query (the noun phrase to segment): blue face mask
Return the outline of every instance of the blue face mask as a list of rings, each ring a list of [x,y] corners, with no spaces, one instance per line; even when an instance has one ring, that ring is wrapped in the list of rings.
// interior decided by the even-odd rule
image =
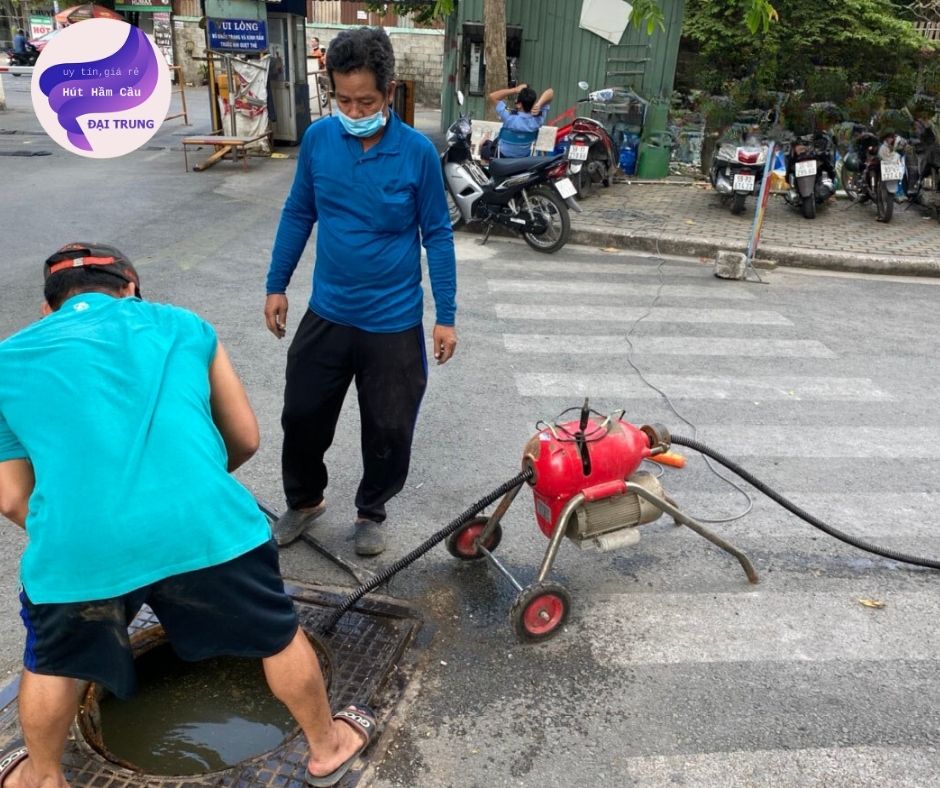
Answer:
[[[354,119],[347,116],[336,107],[335,112],[347,133],[360,138],[367,138],[373,136],[385,126],[386,122],[386,118],[383,109],[374,114],[363,118]]]

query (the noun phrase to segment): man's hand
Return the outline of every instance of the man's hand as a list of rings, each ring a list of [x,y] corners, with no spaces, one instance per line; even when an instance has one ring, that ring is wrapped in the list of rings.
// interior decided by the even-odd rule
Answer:
[[[433,355],[439,365],[447,362],[454,354],[457,343],[457,337],[454,327],[450,326],[435,325],[432,332]]]
[[[267,329],[279,339],[284,337],[286,333],[286,321],[288,309],[288,300],[285,294],[269,294],[266,299],[264,309],[264,313]]]

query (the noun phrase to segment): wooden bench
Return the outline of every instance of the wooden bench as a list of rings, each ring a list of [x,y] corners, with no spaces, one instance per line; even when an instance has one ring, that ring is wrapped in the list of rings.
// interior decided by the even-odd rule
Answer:
[[[216,135],[192,136],[183,138],[182,142],[184,153],[184,165],[187,172],[189,171],[188,164],[188,146],[210,146],[216,149],[203,163],[194,164],[193,171],[201,171],[207,169],[224,157],[231,153],[236,164],[241,151],[243,165],[243,169],[247,170],[248,145],[271,136],[271,131],[255,136],[232,136]]]

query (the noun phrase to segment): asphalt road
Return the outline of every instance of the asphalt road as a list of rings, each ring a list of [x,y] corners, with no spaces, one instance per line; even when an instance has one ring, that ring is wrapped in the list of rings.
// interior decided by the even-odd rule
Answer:
[[[640,544],[620,552],[593,555],[564,543],[553,576],[572,593],[573,612],[564,632],[547,644],[523,647],[514,640],[506,618],[515,591],[486,565],[460,564],[439,547],[392,581],[389,592],[422,609],[434,634],[393,725],[386,757],[368,771],[362,785],[391,786],[928,786],[940,767],[938,574],[867,555],[819,533],[751,490],[755,507],[745,518],[711,527],[749,553],[762,581],[751,587],[736,561],[666,518],[643,528]],[[588,397],[599,411],[623,408],[633,423],[661,422],[727,453],[775,488],[834,525],[890,548],[940,558],[940,421],[936,407],[940,282],[778,271],[763,274],[766,285],[717,280],[700,261],[653,259],[572,246],[551,257],[536,255],[520,242],[459,236],[459,349],[454,361],[431,371],[408,485],[390,509],[393,534],[387,555],[369,565],[375,568],[403,554],[517,469],[521,450],[537,423]],[[138,263],[146,297],[192,308],[215,324],[246,384],[262,425],[263,448],[239,475],[256,494],[279,505],[279,408],[286,348],[262,328],[263,282],[278,215],[293,172],[293,160],[252,161],[247,175],[227,162],[200,174],[184,174],[181,152],[160,149],[108,161],[89,161],[54,150],[50,156],[0,158],[5,190],[0,209],[4,242],[1,338],[38,316],[41,260],[64,242],[91,238],[114,243]],[[354,399],[344,412],[331,454],[330,508],[315,531],[325,544],[352,558],[353,492],[359,476],[358,424]],[[688,466],[663,474],[667,492],[693,515],[716,519],[740,513],[748,502],[689,452]],[[0,530],[0,675],[16,672],[22,647],[15,578],[24,536],[12,526]],[[499,557],[525,582],[534,577],[547,543],[534,524],[531,497],[523,493],[508,514]],[[283,551],[282,569],[288,577],[334,584],[348,581],[302,544]],[[307,298],[312,260],[309,253],[291,285],[290,333]],[[638,378],[631,361],[672,403]]]

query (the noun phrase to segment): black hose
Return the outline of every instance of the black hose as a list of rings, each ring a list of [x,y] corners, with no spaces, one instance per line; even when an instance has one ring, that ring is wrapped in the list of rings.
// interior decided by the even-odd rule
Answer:
[[[899,562],[934,569],[940,569],[940,561],[908,555],[880,547],[847,534],[825,523],[792,502],[756,478],[737,464],[715,450],[696,440],[672,434],[671,439],[672,443],[688,447],[710,457],[742,478],[783,507],[816,528],[837,539],[861,550]]]
[[[323,633],[331,632],[341,617],[365,595],[381,585],[394,575],[401,571],[468,522],[487,506],[510,491],[532,478],[534,472],[530,466],[476,502],[455,519],[401,559],[387,567],[369,581],[356,588],[331,615],[322,629]]]

